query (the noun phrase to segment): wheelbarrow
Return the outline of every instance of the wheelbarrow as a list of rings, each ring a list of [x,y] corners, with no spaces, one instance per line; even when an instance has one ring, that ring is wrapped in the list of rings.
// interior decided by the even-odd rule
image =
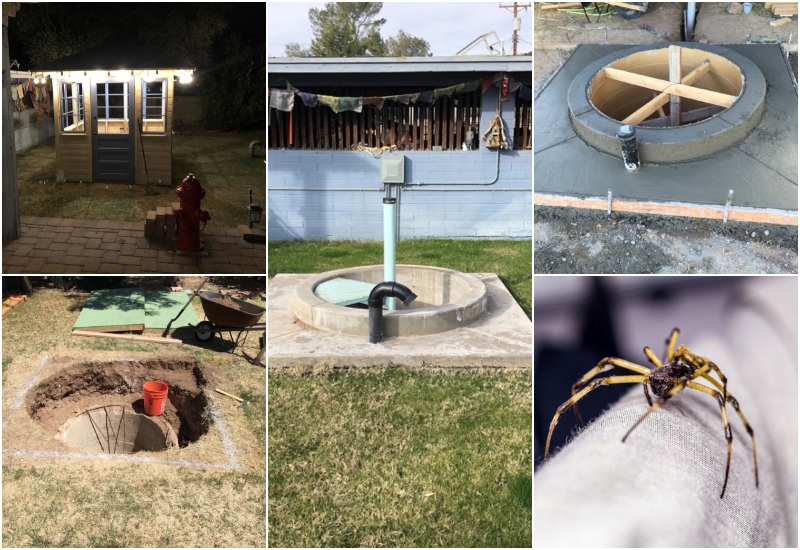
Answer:
[[[259,322],[266,309],[251,303],[210,291],[201,291],[197,294],[200,299],[207,320],[202,321],[195,326],[195,338],[202,343],[208,343],[216,333],[228,332],[232,341],[234,332],[238,333],[234,343],[234,350],[238,345],[243,332],[246,337],[240,344],[244,345],[248,332],[261,331],[266,331],[266,322]],[[260,346],[263,351],[265,339],[263,339]]]

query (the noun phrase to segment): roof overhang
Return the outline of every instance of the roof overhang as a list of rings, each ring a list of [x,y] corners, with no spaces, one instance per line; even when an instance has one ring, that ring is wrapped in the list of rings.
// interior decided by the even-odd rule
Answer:
[[[272,57],[268,59],[268,72],[272,74],[361,74],[370,73],[374,74],[393,73],[488,73],[507,72],[511,73],[532,72],[532,57],[524,56],[453,56],[449,57],[372,57],[350,58],[300,58]]]

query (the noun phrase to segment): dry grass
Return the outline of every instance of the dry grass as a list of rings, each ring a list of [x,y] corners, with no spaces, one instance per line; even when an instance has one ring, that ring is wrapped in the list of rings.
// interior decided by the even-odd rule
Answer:
[[[354,371],[312,376],[269,376],[269,507],[270,547],[528,547],[531,543],[531,372],[470,371],[446,374],[399,368]]]
[[[91,459],[3,456],[3,547],[53,546],[58,547],[264,547],[266,535],[266,433],[265,367],[249,364],[236,349],[235,354],[224,353],[228,346],[218,341],[206,350],[195,345],[193,337],[185,338],[190,345],[176,347],[195,355],[213,374],[217,386],[233,394],[253,396],[254,402],[241,409],[233,400],[212,391],[212,398],[239,459],[252,471],[245,485],[245,471],[219,468]],[[40,365],[44,354],[53,358],[43,366],[38,380],[44,379],[64,366],[60,358],[130,358],[167,348],[162,345],[70,336],[70,331],[88,294],[40,289],[3,321],[3,421],[14,413],[3,433],[3,449],[36,448],[66,450],[26,414],[23,407],[13,410],[16,399]],[[161,458],[202,459],[212,463],[228,463],[219,428],[216,423],[204,437],[184,449],[174,449],[153,455]],[[257,353],[257,337],[249,336],[245,350],[251,357]],[[202,311],[197,298],[193,304],[202,320]],[[248,300],[265,305],[260,296]]]

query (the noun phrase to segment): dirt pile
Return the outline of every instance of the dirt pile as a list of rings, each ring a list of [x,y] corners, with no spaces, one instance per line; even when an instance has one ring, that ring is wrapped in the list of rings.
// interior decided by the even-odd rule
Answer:
[[[207,409],[208,401],[203,389],[207,383],[207,373],[193,356],[180,353],[163,353],[137,360],[87,361],[67,363],[61,370],[41,382],[29,392],[26,401],[26,410],[33,419],[38,422],[51,434],[55,435],[67,420],[86,409],[106,405],[129,405],[136,413],[144,413],[143,384],[149,381],[161,381],[169,386],[168,399],[163,417],[177,433],[179,441],[194,442],[207,432],[212,421]]]

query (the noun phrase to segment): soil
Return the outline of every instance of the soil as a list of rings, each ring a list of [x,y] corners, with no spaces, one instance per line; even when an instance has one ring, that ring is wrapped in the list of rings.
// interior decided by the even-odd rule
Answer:
[[[766,9],[759,3],[753,3],[751,14],[729,14],[721,3],[701,2],[696,5],[701,8],[697,16],[694,37],[694,41],[699,41],[704,39],[713,44],[746,43],[748,35],[751,39],[766,38],[781,38],[788,42],[789,33],[793,33],[792,41],[797,43],[798,23],[796,19],[780,26],[770,26],[772,20],[771,11]]]
[[[55,435],[66,421],[85,409],[105,405],[130,405],[135,412],[144,414],[143,386],[146,381],[161,381],[169,386],[168,399],[162,418],[171,424],[181,442],[195,442],[208,431],[211,421],[207,409],[207,398],[202,389],[209,383],[209,374],[194,356],[182,353],[165,352],[134,361],[125,360],[105,361],[72,361],[68,359],[52,359],[65,363],[65,367],[41,382],[28,393],[25,406],[28,414],[50,434]]]
[[[702,274],[717,273],[778,274],[797,273],[797,227],[774,225],[699,219],[622,213],[568,208],[538,207],[534,207],[534,273],[617,273]]]

